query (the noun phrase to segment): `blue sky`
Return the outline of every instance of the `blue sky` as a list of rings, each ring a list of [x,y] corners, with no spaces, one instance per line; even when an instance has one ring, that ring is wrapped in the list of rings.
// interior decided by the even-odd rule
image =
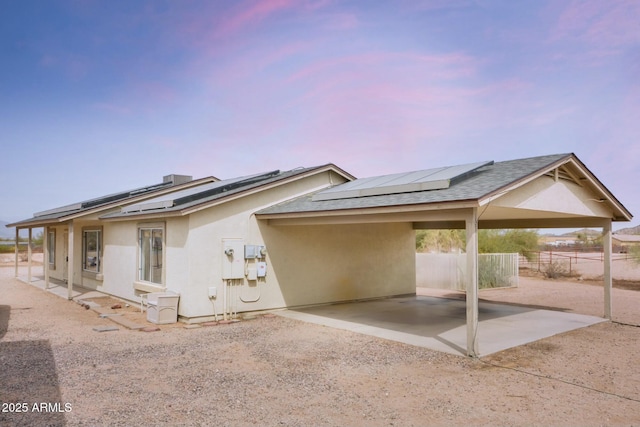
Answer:
[[[4,1],[0,22],[0,162],[2,174],[0,219],[14,221],[30,217],[35,212],[117,191],[154,183],[169,173],[226,178],[263,171],[333,163],[360,177],[487,160],[499,161],[545,154],[574,152],[632,213],[640,216],[640,78],[640,2],[616,0],[503,0],[343,1],[321,0],[209,1],[22,1]],[[639,222],[616,224],[614,230]]]

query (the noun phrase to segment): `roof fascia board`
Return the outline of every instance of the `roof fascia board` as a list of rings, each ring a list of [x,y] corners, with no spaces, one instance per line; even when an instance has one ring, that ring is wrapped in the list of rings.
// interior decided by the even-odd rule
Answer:
[[[479,200],[480,206],[483,206],[495,200],[501,196],[530,182],[537,178],[565,165],[570,164],[574,166],[582,172],[587,178],[595,190],[599,192],[611,203],[612,207],[620,213],[622,217],[614,217],[614,221],[629,221],[634,217],[578,158],[575,154],[571,153],[555,162],[525,177],[486,195]],[[579,181],[578,177],[571,177]]]
[[[66,224],[69,222],[57,219],[54,220],[50,219],[47,220],[33,221],[26,222],[16,223],[5,224],[7,228],[12,228],[14,227],[18,229],[40,228],[42,227],[53,226],[62,224]]]
[[[484,229],[515,229],[548,228],[572,228],[595,227],[603,227],[612,220],[608,218],[588,217],[575,217],[571,218],[535,218],[529,219],[479,220],[479,228]]]
[[[256,214],[257,219],[268,220],[274,223],[283,224],[288,221],[310,219],[328,220],[329,217],[362,217],[368,215],[397,215],[397,219],[404,215],[403,221],[408,221],[408,217],[415,218],[410,221],[418,221],[425,220],[428,216],[434,220],[445,219],[459,219],[464,220],[468,215],[468,209],[473,208],[478,206],[476,201],[449,202],[436,204],[423,204],[377,207],[345,209],[328,211],[318,211],[263,214]]]
[[[402,212],[372,213],[357,215],[342,215],[320,216],[300,218],[290,218],[268,219],[270,225],[282,226],[293,225],[322,225],[345,224],[387,223],[455,223],[459,222],[464,224],[465,218],[469,216],[470,209],[456,209],[458,210],[445,211],[415,212],[417,211]]]
[[[613,218],[617,221],[632,221],[633,215],[624,206],[608,189],[574,154],[571,159],[571,161],[575,166],[582,171],[593,187],[603,195],[607,199],[614,209],[618,210],[622,218]]]

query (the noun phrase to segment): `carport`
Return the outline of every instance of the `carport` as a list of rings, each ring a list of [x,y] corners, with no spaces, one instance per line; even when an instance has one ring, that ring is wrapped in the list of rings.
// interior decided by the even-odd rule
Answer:
[[[264,209],[256,213],[256,217],[272,226],[377,223],[411,223],[414,229],[464,229],[466,234],[467,274],[465,312],[466,355],[473,357],[479,356],[478,337],[480,307],[478,297],[478,229],[538,228],[601,228],[603,235],[604,259],[604,318],[611,319],[612,312],[611,299],[612,280],[611,265],[613,221],[631,221],[632,215],[573,153],[542,156],[501,162],[488,161],[412,172],[359,179]]]
[[[385,339],[457,355],[467,355],[466,342],[465,313],[466,309],[464,300],[418,295],[417,296],[389,298],[358,302],[315,306],[278,312],[281,316],[374,336]],[[601,318],[587,315],[481,301],[478,306],[478,329],[482,329],[481,342],[477,349],[477,356],[484,356],[533,341],[605,321]]]

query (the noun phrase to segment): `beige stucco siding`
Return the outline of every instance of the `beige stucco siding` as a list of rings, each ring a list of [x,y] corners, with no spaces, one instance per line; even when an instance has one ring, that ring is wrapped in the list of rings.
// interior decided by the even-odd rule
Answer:
[[[65,233],[66,227],[60,226],[56,227],[52,226],[48,229],[55,231],[55,263],[54,268],[49,268],[49,277],[53,279],[64,280],[64,270],[66,261],[64,253],[65,241]]]
[[[103,280],[101,290],[108,293],[136,302],[138,298],[135,294],[133,286],[137,273],[137,222],[123,222],[121,223],[104,223],[104,237]]]
[[[214,316],[214,302],[217,314],[224,312],[224,294],[228,282],[222,279],[222,264],[226,257],[223,253],[223,239],[241,239],[244,245],[266,245],[268,250],[268,244],[262,237],[254,213],[264,207],[326,187],[331,183],[344,182],[343,178],[332,172],[328,172],[308,177],[191,213],[188,222],[188,230],[182,230],[186,250],[184,262],[167,265],[167,286],[172,289],[179,287],[181,295],[179,315],[190,318]],[[250,281],[245,278],[235,281],[232,287],[227,288],[228,298],[228,306],[239,312],[284,307],[284,300],[281,295],[267,255],[267,277],[258,281]],[[217,297],[213,300],[209,298],[209,287],[217,287]],[[255,267],[256,260],[246,261],[246,268]],[[168,228],[169,235],[177,232],[172,228]]]
[[[104,292],[135,301],[139,300],[139,293],[134,290],[137,273],[138,252],[137,243],[138,227],[148,222],[163,224],[165,229],[164,266],[164,287],[180,293],[179,315],[196,321],[212,319],[215,310],[219,316],[223,314],[226,287],[228,307],[237,312],[255,311],[293,306],[415,293],[415,235],[410,223],[381,223],[348,225],[274,226],[256,219],[254,213],[263,208],[345,180],[328,171],[278,186],[177,216],[144,221],[135,219],[103,223],[104,231],[103,281],[99,283],[89,282]],[[264,245],[267,249],[267,276],[256,280],[249,280],[244,274],[248,268],[256,267],[257,260],[243,260],[243,253],[236,254],[242,258],[243,278],[232,283],[222,279],[223,262],[227,259],[223,252],[223,239],[241,239],[243,245]],[[81,227],[77,227],[76,248],[81,248]],[[209,298],[209,287],[217,287],[217,299]]]
[[[415,293],[415,235],[411,225],[407,223],[374,224],[295,226],[270,226],[262,223],[261,227],[269,252],[271,279],[277,283],[277,290],[269,303],[293,306]]]

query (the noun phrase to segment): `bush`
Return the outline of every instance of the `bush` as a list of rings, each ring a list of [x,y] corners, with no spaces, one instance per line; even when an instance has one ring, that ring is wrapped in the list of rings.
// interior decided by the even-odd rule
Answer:
[[[548,264],[544,272],[543,272],[546,278],[554,279],[561,277],[566,277],[570,276],[569,272],[564,264],[558,261],[553,262]]]
[[[507,287],[511,285],[509,280],[511,276],[501,273],[501,269],[489,262],[485,262],[479,261],[478,266],[478,283],[479,289],[502,287]]]
[[[0,245],[0,253],[14,253],[15,251],[15,245]]]

